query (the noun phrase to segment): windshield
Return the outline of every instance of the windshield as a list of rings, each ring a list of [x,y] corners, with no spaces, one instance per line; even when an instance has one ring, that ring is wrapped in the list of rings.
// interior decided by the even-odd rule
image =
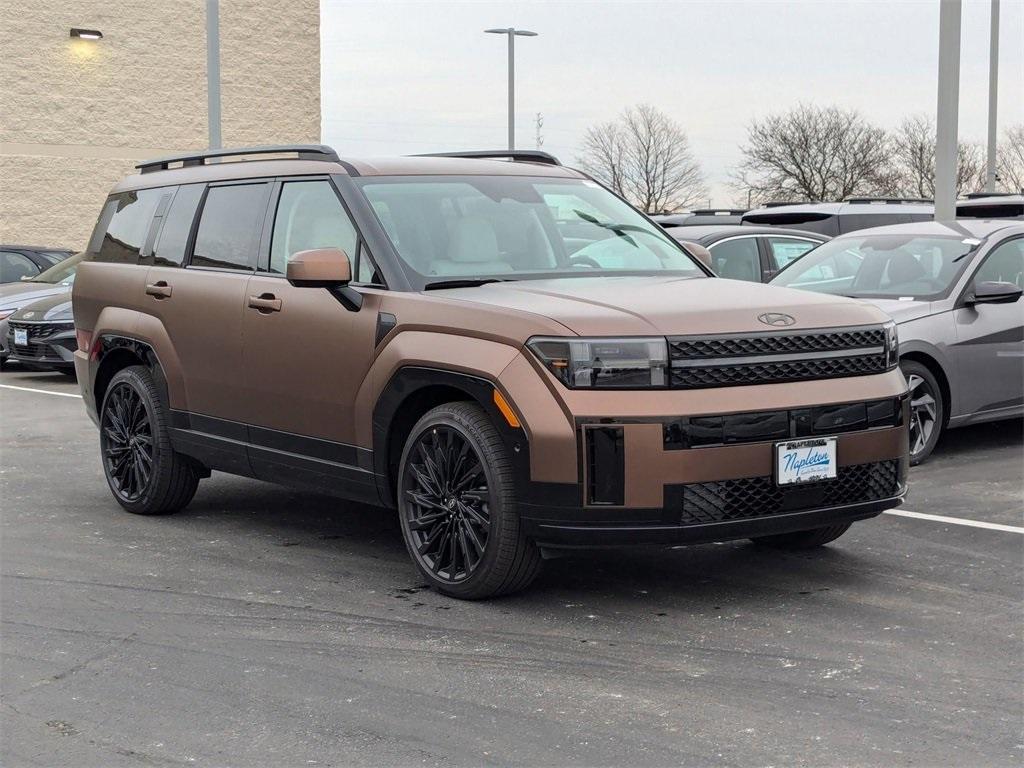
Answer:
[[[363,191],[400,256],[413,282],[422,286],[451,280],[508,279],[584,276],[607,273],[706,275],[691,257],[663,231],[598,184],[584,180],[555,180],[510,176],[372,177],[360,182]]]
[[[35,282],[53,284],[58,284],[69,286],[73,284],[75,274],[78,264],[82,261],[84,254],[80,253],[69,257],[47,269],[31,280],[31,282]]]
[[[969,255],[981,242],[972,238],[901,235],[865,235],[841,238],[824,243],[787,267],[772,280],[772,284],[858,298],[911,298],[929,300],[941,298],[947,293],[970,259]]]

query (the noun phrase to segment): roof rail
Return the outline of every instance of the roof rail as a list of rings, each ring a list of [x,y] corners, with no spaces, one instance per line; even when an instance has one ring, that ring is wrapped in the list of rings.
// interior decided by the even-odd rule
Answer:
[[[966,200],[971,200],[983,198],[1014,197],[1024,194],[1024,188],[1019,192],[977,192],[969,193],[964,196]]]
[[[878,197],[869,197],[850,197],[845,199],[844,202],[858,204],[868,203],[891,204],[917,203],[922,204],[933,204],[933,199],[919,198]]]
[[[766,202],[761,205],[762,208],[773,208],[792,205],[803,205],[816,204],[820,201],[806,200],[800,201],[770,201]]]
[[[730,215],[734,216],[741,215],[747,212],[748,209],[728,208],[706,208],[702,209],[695,209],[692,211],[693,215]]]
[[[432,153],[413,155],[419,157],[438,157],[476,159],[506,159],[516,162],[531,162],[556,166],[561,166],[560,161],[554,156],[546,152],[535,150],[475,150],[471,151]]]
[[[340,159],[334,149],[325,145],[267,145],[262,146],[228,149],[215,149],[169,156],[143,162],[135,166],[143,174],[168,169],[172,163],[181,163],[181,167],[201,166],[207,164],[209,159],[253,155],[296,153],[299,159],[340,163]]]

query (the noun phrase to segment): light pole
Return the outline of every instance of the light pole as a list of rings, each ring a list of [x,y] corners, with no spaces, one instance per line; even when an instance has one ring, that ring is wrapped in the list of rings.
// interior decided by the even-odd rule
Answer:
[[[990,49],[988,124],[988,149],[985,191],[990,193],[995,191],[996,171],[998,78],[999,19],[999,0],[991,0]]]
[[[934,217],[936,221],[954,220],[956,211],[956,188],[958,145],[958,112],[960,69],[961,0],[940,0],[938,82],[935,169]]]
[[[534,31],[520,30],[511,27],[500,29],[487,29],[484,33],[502,34],[507,35],[508,41],[508,150],[513,151],[515,147],[514,110],[514,37],[519,36],[533,37],[538,35]]]
[[[221,107],[220,84],[220,50],[219,27],[219,0],[206,0],[207,75],[208,107],[208,141],[210,149],[217,149],[221,147]]]

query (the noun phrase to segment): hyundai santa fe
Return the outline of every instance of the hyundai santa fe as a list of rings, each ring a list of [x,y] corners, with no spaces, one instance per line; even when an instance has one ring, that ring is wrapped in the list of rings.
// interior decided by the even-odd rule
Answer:
[[[453,597],[483,598],[524,588],[538,573],[543,557],[565,548],[702,542],[746,538],[785,549],[819,546],[904,499],[908,449],[906,384],[897,367],[895,327],[879,308],[847,299],[717,278],[654,223],[592,179],[541,152],[504,152],[356,160],[319,145],[214,151],[151,161],[111,189],[74,283],[75,359],[86,407],[98,427],[103,470],[114,497],[128,512],[169,513],[188,505],[201,479],[216,470],[314,489],[396,511],[411,560],[430,584]]]

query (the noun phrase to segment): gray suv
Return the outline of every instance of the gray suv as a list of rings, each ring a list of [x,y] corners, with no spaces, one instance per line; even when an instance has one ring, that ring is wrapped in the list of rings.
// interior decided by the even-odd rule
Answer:
[[[1014,221],[961,219],[947,224],[934,222],[893,225],[845,235],[823,244],[779,273],[771,282],[776,285],[868,300],[889,314],[898,324],[900,365],[907,378],[912,398],[911,433],[911,463],[920,463],[932,452],[943,429],[1024,415],[1024,302],[1020,301],[1024,284],[1024,223]]]

